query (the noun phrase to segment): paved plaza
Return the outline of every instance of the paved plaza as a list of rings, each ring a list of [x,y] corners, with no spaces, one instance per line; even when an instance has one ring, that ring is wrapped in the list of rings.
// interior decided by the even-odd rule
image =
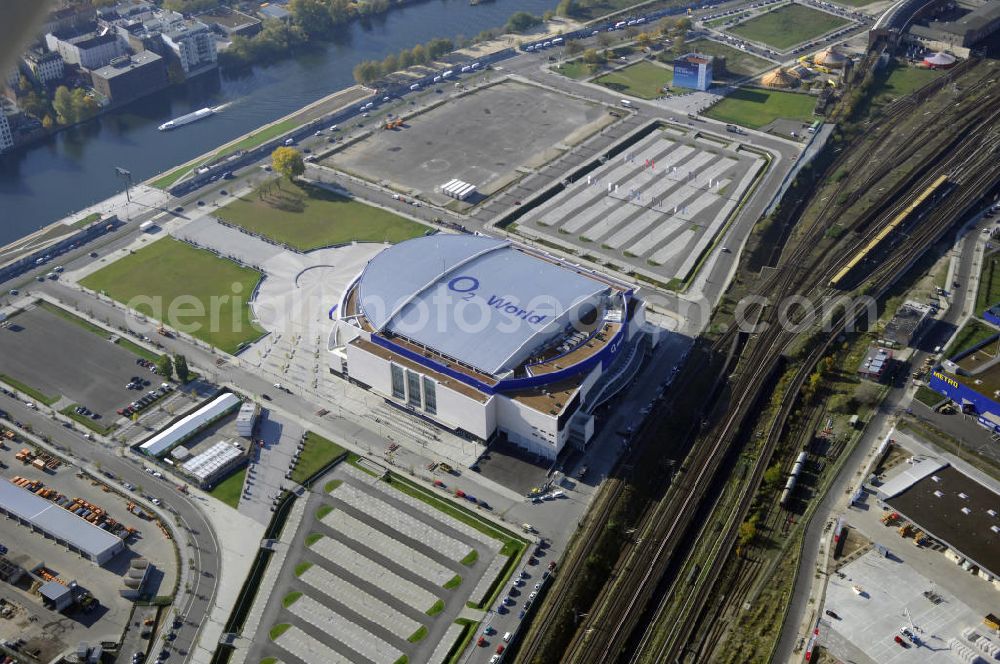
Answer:
[[[836,656],[856,658],[860,653],[871,662],[886,664],[909,662],[927,664],[954,662],[956,653],[950,642],[955,638],[969,646],[960,633],[967,627],[981,627],[982,617],[956,597],[896,557],[883,557],[876,551],[871,551],[840,569],[845,578],[830,576],[824,608],[834,611],[841,619],[825,617],[821,626],[821,643]],[[915,630],[919,642],[907,648],[895,643],[894,638],[903,627]],[[936,605],[922,594],[926,591],[935,593],[944,600]],[[859,596],[853,588],[856,584],[864,591]]]
[[[325,161],[326,165],[375,181],[382,181],[423,196],[433,203],[446,204],[451,200],[435,190],[453,178],[475,184],[482,194],[493,193],[518,177],[517,169],[538,167],[615,120],[606,107],[526,82],[507,80],[452,100],[408,120],[404,128],[392,130],[376,129],[371,136],[337,153]]]
[[[725,138],[704,136],[671,127],[655,131],[573,183],[518,223],[517,231],[525,236],[569,246],[579,252],[602,257],[606,261],[631,264],[664,280],[688,278],[706,249],[712,246],[766,162],[760,154],[745,150],[741,143]]]

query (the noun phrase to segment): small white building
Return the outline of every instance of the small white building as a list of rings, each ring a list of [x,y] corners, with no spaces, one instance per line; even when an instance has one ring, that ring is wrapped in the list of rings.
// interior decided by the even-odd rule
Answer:
[[[239,435],[248,438],[252,436],[254,428],[258,418],[260,410],[257,404],[248,401],[243,403],[237,416],[236,423],[236,430]]]
[[[476,192],[476,186],[458,179],[453,179],[441,186],[441,192],[447,196],[459,200],[464,200]]]

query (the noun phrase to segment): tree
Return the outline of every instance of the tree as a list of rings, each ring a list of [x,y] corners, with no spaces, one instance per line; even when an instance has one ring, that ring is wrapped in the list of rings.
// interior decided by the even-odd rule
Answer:
[[[188,382],[190,375],[190,373],[185,356],[180,354],[175,354],[173,360],[174,370],[178,379],[182,384]]]
[[[691,20],[686,17],[681,17],[676,20],[675,26],[678,32],[685,32],[691,29]]]
[[[582,58],[584,62],[590,65],[598,65],[604,61],[600,53],[596,49],[590,48],[592,49],[586,49],[583,53]]]
[[[302,155],[299,151],[293,148],[281,146],[275,149],[272,153],[272,166],[275,171],[290,179],[296,176],[302,175],[305,171],[305,167]]]
[[[411,53],[413,60],[416,64],[424,64],[428,62],[428,54],[427,49],[422,45],[418,44],[411,49]]]
[[[61,85],[56,89],[53,102],[53,107],[57,114],[57,118],[61,124],[73,124],[76,120],[72,94],[66,86]]]
[[[776,463],[770,466],[765,472],[763,476],[763,481],[769,485],[775,485],[780,481],[782,473],[780,464],[776,462]]]
[[[173,374],[173,364],[170,357],[167,355],[162,355],[156,363],[157,369],[157,373],[169,381]]]
[[[542,22],[541,18],[524,11],[517,11],[508,20],[505,26],[506,32],[520,33],[524,32],[538,25]]]
[[[673,43],[672,50],[675,55],[683,55],[686,51],[685,52],[686,42],[683,34],[676,36]]]
[[[47,129],[47,130],[52,128],[54,124],[54,120],[50,114],[45,114],[44,119],[43,117],[42,124],[43,128]]]
[[[398,59],[398,63],[399,69],[406,69],[414,65],[414,61],[412,53],[410,50],[404,50],[399,53]]]
[[[572,57],[577,55],[581,53],[584,48],[582,44],[577,40],[571,40],[566,43],[564,50],[566,56]]]
[[[332,29],[334,22],[328,7],[323,0],[291,0],[288,7],[296,24],[307,34],[311,36],[324,35]]]
[[[394,54],[388,54],[383,60],[381,64],[381,72],[384,77],[395,72],[399,69],[399,58]]]
[[[648,48],[652,42],[652,38],[650,34],[646,32],[640,32],[637,37],[637,41],[640,47],[644,48]]]
[[[355,66],[353,71],[355,80],[360,84],[364,85],[368,85],[378,80],[381,74],[380,64],[374,61],[366,60]]]

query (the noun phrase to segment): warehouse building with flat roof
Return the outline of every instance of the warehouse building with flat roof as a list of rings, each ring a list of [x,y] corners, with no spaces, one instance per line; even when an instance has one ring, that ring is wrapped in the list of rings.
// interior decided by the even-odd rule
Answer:
[[[0,481],[0,513],[58,542],[78,554],[102,566],[125,548],[123,540],[50,501],[7,482]]]
[[[235,395],[231,393],[226,393],[217,397],[209,403],[193,413],[182,418],[163,431],[153,436],[139,446],[140,451],[150,456],[159,457],[171,449],[213,422],[233,411],[241,405],[242,401]]]
[[[984,572],[990,582],[1000,576],[1000,495],[941,460],[931,458],[924,459],[878,488],[878,499],[909,520],[933,538],[945,544],[957,554]]]
[[[583,449],[594,434],[594,410],[626,386],[635,374],[648,347],[643,305],[631,286],[510,241],[483,236],[437,234],[397,243],[376,255],[346,289],[335,311],[340,312],[330,341],[332,370],[385,397],[389,402],[472,440],[487,441],[498,435],[542,458],[555,459],[567,443]]]

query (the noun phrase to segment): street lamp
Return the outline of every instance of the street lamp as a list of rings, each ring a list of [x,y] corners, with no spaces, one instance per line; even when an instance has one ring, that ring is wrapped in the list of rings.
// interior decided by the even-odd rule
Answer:
[[[131,202],[130,199],[129,186],[132,180],[132,176],[131,172],[121,167],[115,166],[115,173],[124,180],[125,184],[125,191],[127,200],[127,204]]]

